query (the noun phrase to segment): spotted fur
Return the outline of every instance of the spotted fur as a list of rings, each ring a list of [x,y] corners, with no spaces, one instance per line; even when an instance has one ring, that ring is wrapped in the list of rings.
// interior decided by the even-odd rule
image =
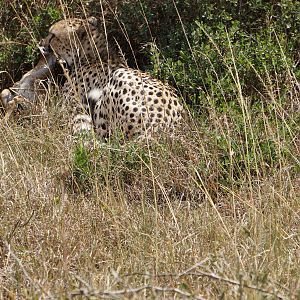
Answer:
[[[159,128],[167,128],[174,127],[182,117],[183,108],[179,101],[174,89],[153,78],[148,74],[129,68],[115,44],[109,37],[104,24],[92,17],[86,20],[78,19],[68,19],[57,22],[50,28],[48,36],[41,42],[40,49],[45,53],[54,53],[58,60],[67,66],[67,80],[63,87],[64,95],[75,109],[74,126],[75,133],[93,129],[100,137],[105,138],[110,136],[119,129],[126,137],[130,138],[137,135],[142,135],[150,131],[155,131]]]

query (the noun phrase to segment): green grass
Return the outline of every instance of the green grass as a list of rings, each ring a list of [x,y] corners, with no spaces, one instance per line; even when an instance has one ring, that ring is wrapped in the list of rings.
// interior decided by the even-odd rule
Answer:
[[[94,151],[89,151],[73,140],[68,125],[71,117],[64,113],[66,108],[60,94],[49,92],[46,103],[11,118],[8,124],[0,123],[0,299],[67,299],[75,297],[81,299],[107,298],[134,299],[300,299],[299,279],[300,275],[299,214],[300,208],[300,109],[299,78],[280,40],[264,41],[276,46],[276,57],[257,68],[257,61],[262,62],[260,49],[252,54],[246,39],[237,44],[230,32],[224,35],[223,27],[218,33],[197,26],[197,35],[206,34],[206,47],[192,44],[197,40],[189,40],[194,54],[182,53],[176,58],[164,57],[164,53],[156,49],[152,54],[152,73],[175,81],[180,89],[183,100],[187,102],[188,116],[172,137],[162,134],[150,140],[121,142],[116,137],[108,143],[98,145]],[[205,72],[195,64],[188,73],[195,57],[200,64],[202,56],[209,57],[205,70],[208,77],[203,77],[204,89],[199,92],[198,74]],[[258,90],[248,90],[251,81]],[[51,16],[57,19],[57,10],[53,9]]]

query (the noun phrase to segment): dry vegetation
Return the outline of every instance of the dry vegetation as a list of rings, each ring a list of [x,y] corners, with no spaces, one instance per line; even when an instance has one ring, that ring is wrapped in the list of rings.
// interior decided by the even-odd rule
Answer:
[[[14,120],[7,126],[1,126],[1,183],[1,277],[2,299],[47,298],[66,298],[81,294],[112,298],[135,299],[150,297],[157,299],[184,298],[212,298],[224,295],[228,298],[257,298],[296,297],[299,290],[299,184],[299,178],[292,165],[283,159],[280,167],[269,176],[252,176],[246,171],[239,186],[223,186],[218,180],[219,166],[214,163],[215,149],[199,126],[191,125],[177,135],[175,140],[165,139],[143,146],[130,143],[119,147],[117,143],[104,145],[94,154],[89,157],[90,169],[80,177],[74,169],[74,150],[69,133],[64,126],[66,119],[61,108],[53,106],[24,120],[22,126]],[[210,120],[222,123],[223,119]]]
[[[260,78],[265,91],[264,97],[273,105],[271,111],[263,106],[259,121],[262,125],[258,130],[256,115],[251,113],[250,106],[240,87],[239,78],[234,69],[229,69],[236,80],[237,101],[241,107],[240,126],[236,126],[230,111],[219,111],[212,105],[205,120],[193,113],[173,137],[162,136],[150,141],[119,143],[117,139],[98,146],[94,152],[87,151],[73,141],[68,127],[69,117],[64,114],[64,104],[57,90],[49,92],[47,101],[31,111],[14,117],[7,123],[0,126],[0,299],[92,299],[96,298],[123,299],[298,299],[300,295],[300,187],[299,111],[300,103],[299,84],[293,71],[287,68],[285,77],[289,98],[283,104],[275,84],[281,79]],[[265,135],[274,141],[266,153],[260,143]],[[208,92],[206,96],[212,100],[214,96]],[[236,147],[235,142],[240,139],[241,143]]]

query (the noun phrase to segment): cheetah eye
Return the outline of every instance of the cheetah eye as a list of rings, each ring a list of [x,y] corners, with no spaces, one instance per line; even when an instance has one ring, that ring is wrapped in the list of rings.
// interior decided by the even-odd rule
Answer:
[[[54,37],[54,35],[50,33],[45,39],[41,41],[38,47],[40,51],[43,55],[46,55],[54,51],[53,50],[51,47],[51,44],[50,44],[52,40]]]
[[[89,17],[88,19],[88,23],[93,26],[96,27],[98,25],[98,21],[97,18],[96,18],[92,16],[93,17]]]
[[[69,70],[67,69],[69,69],[69,65],[68,65],[67,61],[61,58],[60,60],[59,58],[59,63],[63,69]]]
[[[42,55],[45,55],[49,53],[49,48],[45,47],[46,46],[39,45],[38,47]]]

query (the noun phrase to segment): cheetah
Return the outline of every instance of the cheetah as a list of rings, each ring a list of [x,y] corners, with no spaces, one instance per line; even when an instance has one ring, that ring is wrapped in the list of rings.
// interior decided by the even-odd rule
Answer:
[[[16,83],[14,87],[9,90],[4,90],[1,95],[4,106],[8,107],[15,98],[16,89],[18,95],[33,101],[35,94],[29,91],[36,79],[48,77],[56,64],[63,65],[66,80],[62,88],[63,94],[68,104],[73,110],[73,131],[75,135],[80,132],[93,131],[102,139],[108,138],[118,131],[122,132],[127,139],[136,136],[142,136],[150,132],[154,132],[160,129],[171,129],[181,121],[184,110],[174,89],[158,80],[153,78],[149,74],[128,67],[126,61],[119,48],[117,41],[111,38],[104,23],[93,17],[85,19],[72,18],[59,21],[50,28],[48,36],[40,42],[39,48],[43,57],[35,68],[23,76],[20,82]]]

